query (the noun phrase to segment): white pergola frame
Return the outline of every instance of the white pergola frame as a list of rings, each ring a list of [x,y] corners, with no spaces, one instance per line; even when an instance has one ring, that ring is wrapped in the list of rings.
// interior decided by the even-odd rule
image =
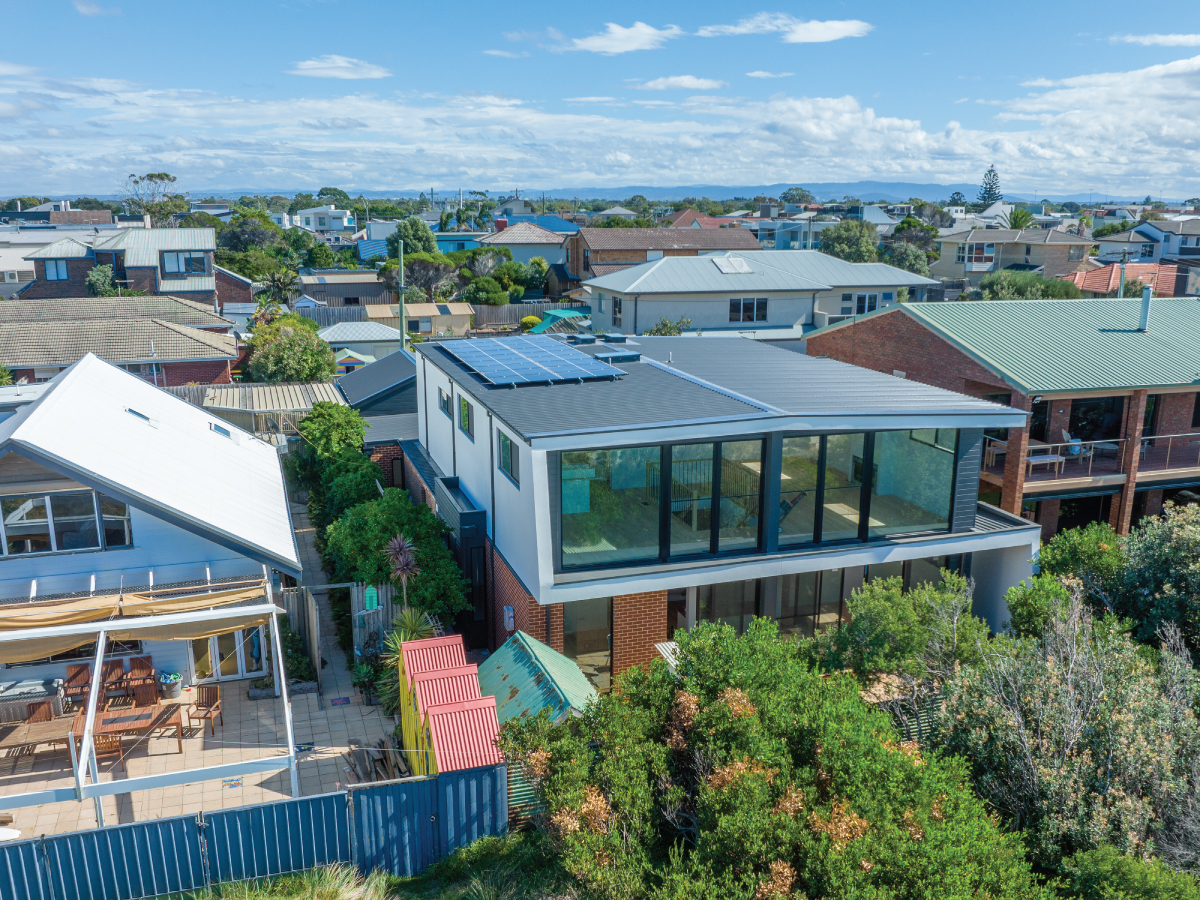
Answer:
[[[73,737],[68,741],[74,777],[74,786],[0,797],[0,811],[61,801],[95,799],[98,827],[104,827],[100,797],[156,788],[176,786],[234,776],[289,769],[292,797],[300,796],[297,771],[292,712],[286,682],[282,672],[282,651],[277,615],[287,612],[274,604],[269,578],[266,582],[267,603],[250,606],[228,607],[160,615],[0,632],[0,654],[4,643],[25,640],[91,634],[96,634],[96,647],[84,729],[77,754]],[[103,783],[99,782],[93,743],[93,734],[104,653],[109,629],[127,631],[240,619],[256,615],[269,615],[274,661],[276,696],[283,700],[287,746],[286,755],[149,775]],[[91,781],[86,780],[90,768]]]

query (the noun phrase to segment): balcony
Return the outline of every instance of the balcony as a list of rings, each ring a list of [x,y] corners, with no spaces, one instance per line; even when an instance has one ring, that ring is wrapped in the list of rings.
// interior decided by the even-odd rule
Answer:
[[[1048,444],[1030,438],[1025,475],[1026,493],[1080,486],[1098,486],[1126,483],[1128,474],[1123,463],[1125,439]],[[1180,434],[1151,436],[1142,439],[1138,456],[1136,480],[1140,483],[1174,480],[1183,477],[1200,477],[1200,432]],[[1000,440],[986,437],[981,480],[996,485],[1002,484],[1007,457],[1007,443]]]

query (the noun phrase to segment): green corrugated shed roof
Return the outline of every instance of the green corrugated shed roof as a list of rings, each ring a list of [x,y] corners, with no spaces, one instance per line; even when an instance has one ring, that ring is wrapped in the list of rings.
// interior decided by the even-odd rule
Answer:
[[[906,303],[811,332],[807,337],[841,328],[852,327],[855,321],[882,315],[909,315],[1026,394],[1200,385],[1200,298],[1153,298],[1146,332],[1139,331],[1142,300],[1138,299],[1110,299],[983,301],[959,301],[939,303]]]
[[[536,715],[544,708],[549,708],[552,721],[558,722],[575,710],[581,710],[597,696],[597,691],[571,660],[523,632],[518,630],[508,641],[479,666],[478,676],[482,695],[496,697],[498,719],[502,723],[510,719]]]

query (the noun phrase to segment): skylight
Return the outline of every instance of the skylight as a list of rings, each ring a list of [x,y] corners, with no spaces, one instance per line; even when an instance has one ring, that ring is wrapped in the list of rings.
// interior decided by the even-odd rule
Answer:
[[[752,274],[753,271],[746,260],[740,257],[717,257],[712,260],[720,272],[724,274]]]

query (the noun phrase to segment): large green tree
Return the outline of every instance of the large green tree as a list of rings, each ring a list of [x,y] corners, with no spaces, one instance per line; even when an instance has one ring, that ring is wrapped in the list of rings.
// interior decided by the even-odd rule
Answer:
[[[186,214],[190,207],[185,195],[176,190],[177,177],[164,172],[141,175],[129,175],[121,190],[122,199],[132,214],[149,215],[153,227],[166,227],[174,216]]]
[[[780,196],[780,200],[784,203],[795,204],[809,204],[815,202],[815,197],[809,190],[797,186],[786,189]]]
[[[983,178],[977,199],[978,204],[989,205],[1001,201],[1003,198],[1000,188],[999,176],[994,165],[990,165]]]
[[[899,242],[892,245],[887,252],[887,262],[894,266],[924,277],[929,277],[930,271],[926,253],[913,243]]]
[[[438,252],[436,238],[426,223],[417,216],[411,216],[402,220],[399,224],[396,231],[386,239],[388,254],[389,258],[396,258],[399,254],[399,242],[403,240],[405,256],[416,253],[425,253],[434,254]]]
[[[256,329],[250,342],[251,354],[249,368],[253,380],[267,383],[290,382],[330,382],[336,370],[335,356],[332,349],[311,330],[279,319],[261,328]]]
[[[876,245],[878,239],[876,225],[858,220],[846,219],[820,232],[820,252],[851,262],[876,262],[878,257]]]
[[[520,767],[546,805],[545,824],[563,866],[580,880],[588,895],[618,898],[768,898],[772,897],[873,898],[1046,898],[1025,861],[1019,836],[1003,833],[970,789],[961,763],[898,741],[887,716],[864,703],[855,679],[840,674],[826,680],[804,663],[797,643],[780,637],[773,622],[758,618],[741,638],[729,626],[704,623],[678,637],[679,657],[674,676],[661,661],[621,675],[613,691],[594,700],[580,717],[552,726],[547,715],[509,721],[502,728],[500,747],[510,765]]]

